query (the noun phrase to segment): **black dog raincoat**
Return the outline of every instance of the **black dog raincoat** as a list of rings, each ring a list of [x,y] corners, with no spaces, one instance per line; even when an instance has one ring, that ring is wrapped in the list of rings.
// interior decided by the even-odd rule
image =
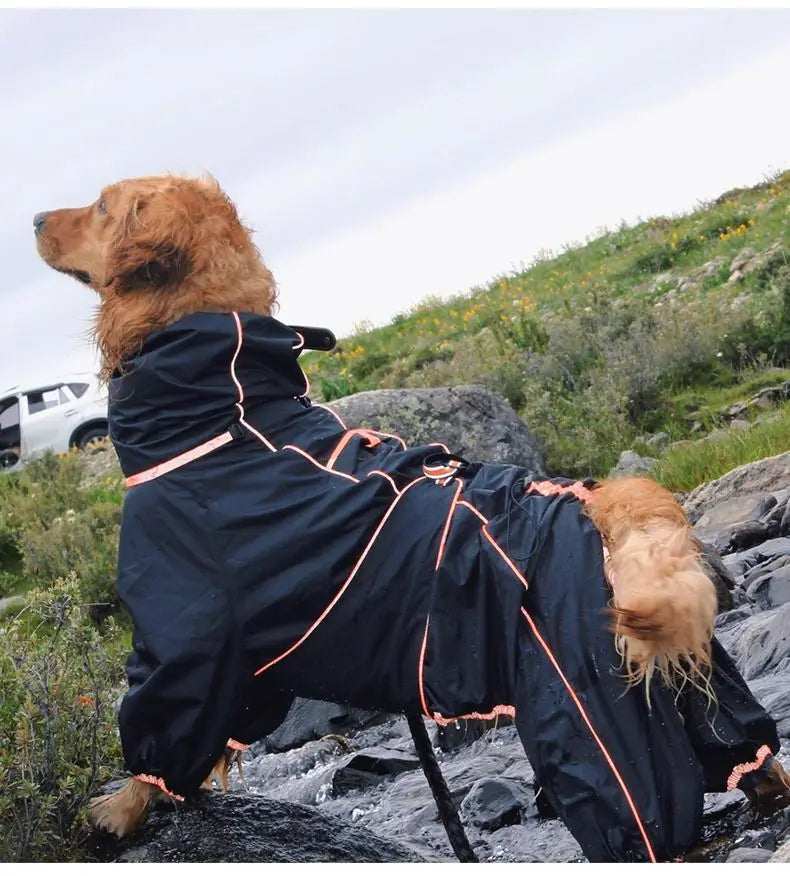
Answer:
[[[677,696],[654,678],[648,702],[643,686],[627,688],[609,627],[601,539],[582,509],[585,485],[559,479],[538,481],[520,467],[464,462],[440,444],[408,449],[398,437],[344,426],[332,411],[309,402],[307,381],[297,361],[304,338],[273,318],[241,314],[196,313],[152,334],[111,383],[110,431],[128,482],[121,529],[118,590],[134,619],[133,649],[119,722],[127,768],[177,795],[195,791],[231,738],[249,744],[280,724],[295,695],[396,712],[419,712],[440,723],[461,716],[513,715],[539,784],[592,861],[674,858],[694,843],[701,827],[703,790],[723,790],[736,771],[779,748],[774,723],[752,697],[725,652],[714,642],[713,706],[695,689]]]

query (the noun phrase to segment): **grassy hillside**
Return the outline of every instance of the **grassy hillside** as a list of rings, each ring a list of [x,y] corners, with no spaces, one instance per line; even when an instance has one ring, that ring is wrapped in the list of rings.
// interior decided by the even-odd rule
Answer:
[[[544,254],[523,270],[495,278],[489,285],[446,300],[428,299],[379,329],[363,325],[331,354],[307,354],[302,362],[312,378],[314,393],[326,400],[366,389],[480,382],[504,394],[541,438],[550,471],[582,476],[606,474],[623,449],[640,446],[639,437],[665,430],[674,441],[700,437],[720,423],[719,408],[790,375],[780,369],[790,362],[790,170],[752,188],[733,190],[683,216],[653,218],[632,227],[626,225],[557,254]],[[790,449],[790,439],[770,444],[775,451]]]

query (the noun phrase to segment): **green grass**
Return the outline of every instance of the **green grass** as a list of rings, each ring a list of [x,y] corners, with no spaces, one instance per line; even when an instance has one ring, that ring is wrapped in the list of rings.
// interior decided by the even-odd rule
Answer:
[[[669,489],[680,492],[688,491],[701,484],[720,477],[738,466],[782,453],[790,451],[790,405],[784,405],[776,413],[774,419],[754,425],[748,430],[730,431],[725,435],[703,442],[697,442],[671,449],[659,461],[653,475],[657,480]]]
[[[719,409],[779,379],[778,368],[790,363],[790,170],[750,188],[731,191],[683,216],[659,217],[607,232],[557,253],[545,253],[521,270],[495,277],[489,284],[443,300],[432,296],[380,327],[362,326],[329,354],[304,354],[303,363],[322,401],[368,389],[479,382],[503,394],[541,437],[549,471],[577,476],[606,474],[619,452],[633,445],[641,434],[666,430],[676,439],[695,437],[695,421],[708,430],[719,425]],[[746,247],[759,254],[778,244],[781,249],[769,264],[729,284],[731,261]]]

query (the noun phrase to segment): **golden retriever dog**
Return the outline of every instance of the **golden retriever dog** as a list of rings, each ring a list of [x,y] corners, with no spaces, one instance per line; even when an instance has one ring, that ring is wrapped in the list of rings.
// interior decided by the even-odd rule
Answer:
[[[106,382],[121,373],[151,334],[197,312],[272,315],[278,300],[274,280],[230,200],[212,178],[154,176],[122,181],[105,187],[91,205],[36,214],[34,223],[38,252],[48,265],[90,287],[99,297],[92,331],[101,354],[101,375]],[[716,592],[701,563],[699,547],[681,508],[668,491],[645,477],[606,481],[581,495],[584,509],[603,539],[606,578],[611,588],[611,631],[629,683],[649,685],[654,675],[679,688],[686,681],[707,689],[711,668],[711,642],[717,605]],[[94,824],[124,836],[141,821],[152,799],[165,788],[154,781],[131,780],[118,792],[95,801],[90,814]],[[229,748],[218,761],[215,775],[226,788],[227,771],[235,755]]]

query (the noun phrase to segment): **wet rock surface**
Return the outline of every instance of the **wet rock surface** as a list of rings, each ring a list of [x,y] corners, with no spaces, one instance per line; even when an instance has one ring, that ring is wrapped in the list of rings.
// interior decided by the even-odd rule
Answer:
[[[231,862],[413,862],[422,860],[418,852],[401,843],[389,840],[340,819],[320,813],[315,807],[306,807],[247,794],[200,793],[197,798],[175,811],[167,805],[151,813],[145,826],[130,838],[119,841],[105,834],[95,833],[92,838],[92,851],[98,861],[138,863]]]

